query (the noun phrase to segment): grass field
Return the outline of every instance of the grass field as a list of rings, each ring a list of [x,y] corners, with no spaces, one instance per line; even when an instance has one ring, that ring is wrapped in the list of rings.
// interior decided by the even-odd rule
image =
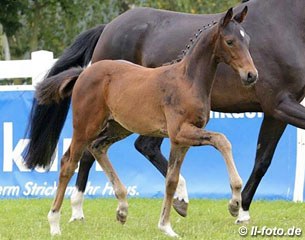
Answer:
[[[171,239],[162,234],[157,228],[157,224],[161,206],[162,199],[129,199],[129,215],[127,222],[124,226],[120,225],[115,219],[115,211],[117,203],[115,199],[86,199],[84,206],[86,220],[82,222],[67,223],[70,217],[70,210],[69,201],[65,200],[62,210],[61,225],[62,231],[62,235],[53,239],[75,239],[79,240],[86,239],[90,240],[97,239],[113,239],[118,240],[123,239]],[[234,225],[234,219],[229,214],[227,210],[227,200],[196,200],[191,200],[187,218],[182,218],[172,211],[171,219],[174,230],[184,239],[190,240],[195,239],[206,240],[211,239],[215,240],[228,239],[252,239],[252,236],[241,237],[238,232],[241,225]],[[39,240],[50,239],[48,222],[46,218],[52,199],[43,199],[25,200],[0,200],[0,239],[3,240]],[[250,232],[253,225],[260,229],[264,226],[271,228],[277,227],[286,230],[294,226],[299,228],[305,231],[305,204],[280,201],[256,201],[252,204],[251,211],[252,222],[246,225]],[[278,237],[271,238],[274,239],[303,239],[305,236],[297,237]],[[266,236],[264,237],[254,237],[254,239],[272,239]]]

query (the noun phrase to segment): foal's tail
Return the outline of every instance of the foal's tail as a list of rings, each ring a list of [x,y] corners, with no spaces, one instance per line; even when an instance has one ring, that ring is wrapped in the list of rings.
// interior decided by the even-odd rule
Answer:
[[[30,142],[24,157],[26,165],[32,169],[37,166],[46,167],[51,164],[51,158],[55,149],[62,129],[67,115],[70,104],[70,95],[65,92],[72,85],[73,88],[74,83],[70,81],[67,81],[67,76],[59,75],[56,77],[51,77],[73,67],[81,66],[82,67],[88,65],[91,59],[93,52],[98,40],[106,25],[100,25],[79,35],[73,43],[69,46],[51,69],[46,77],[40,85],[37,94],[40,98],[39,102],[34,98],[29,121],[27,128],[27,134],[31,141]],[[74,72],[73,80],[77,79],[77,72],[82,70],[78,70],[74,69],[62,74],[67,74],[72,71]],[[61,78],[68,85],[60,89]],[[50,86],[51,92],[47,92],[47,86]]]
[[[51,105],[55,103],[59,104],[67,98],[68,99],[71,97],[73,88],[76,81],[83,70],[83,68],[79,67],[74,67],[46,79],[37,85],[35,98],[39,105]]]

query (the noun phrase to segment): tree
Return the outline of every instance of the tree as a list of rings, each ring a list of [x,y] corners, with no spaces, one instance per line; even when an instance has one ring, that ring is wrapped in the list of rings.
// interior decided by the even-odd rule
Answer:
[[[4,26],[4,31],[7,33],[13,58],[19,59],[22,58],[29,58],[31,52],[40,49],[46,49],[54,52],[56,56],[60,55],[65,47],[71,43],[74,37],[84,30],[101,23],[109,21],[121,13],[120,9],[128,10],[128,6],[124,1],[112,0],[97,1],[93,0],[25,0],[12,1],[8,0],[1,0],[0,5],[0,9],[5,10],[5,14],[1,15],[0,21]]]
[[[10,60],[10,54],[8,41],[6,33],[3,30],[3,26],[0,22],[0,59],[9,60]]]
[[[195,14],[212,13],[222,12],[226,10],[230,7],[235,6],[241,0],[167,0],[163,1],[159,0],[143,0],[133,1],[131,0],[129,4],[136,2],[138,5],[151,7],[176,11],[191,13]]]
[[[10,58],[10,54],[8,40],[7,36],[9,37],[13,35],[21,26],[20,20],[19,17],[20,16],[19,11],[20,8],[23,8],[23,0],[17,0],[13,1],[7,0],[2,0],[0,3],[0,60],[2,59],[9,60]]]
[[[109,22],[115,17],[132,7],[137,6],[147,6],[164,9],[193,13],[212,13],[224,11],[228,8],[237,4],[241,0],[149,0],[104,0],[102,1],[90,0],[15,0],[1,0],[0,5],[1,12],[0,17],[0,22],[3,26],[4,31],[8,37],[12,57],[18,59],[29,58],[32,51],[43,49],[53,51],[56,57],[60,55],[66,46],[68,46],[80,32],[96,25]]]

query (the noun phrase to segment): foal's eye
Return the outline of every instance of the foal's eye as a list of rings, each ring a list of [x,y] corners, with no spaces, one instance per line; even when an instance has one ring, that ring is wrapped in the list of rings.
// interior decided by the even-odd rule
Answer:
[[[233,44],[233,40],[226,40],[226,44],[229,46],[232,46]]]

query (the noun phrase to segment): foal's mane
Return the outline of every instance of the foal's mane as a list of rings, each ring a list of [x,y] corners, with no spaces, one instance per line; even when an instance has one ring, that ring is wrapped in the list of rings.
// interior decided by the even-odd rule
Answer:
[[[190,38],[189,42],[182,51],[181,54],[179,54],[177,58],[169,62],[163,64],[162,66],[171,65],[175,63],[177,63],[181,61],[184,57],[197,42],[202,32],[210,28],[216,24],[217,22],[213,20],[210,24],[209,22],[208,24],[203,26],[202,28],[198,29],[192,38]]]

